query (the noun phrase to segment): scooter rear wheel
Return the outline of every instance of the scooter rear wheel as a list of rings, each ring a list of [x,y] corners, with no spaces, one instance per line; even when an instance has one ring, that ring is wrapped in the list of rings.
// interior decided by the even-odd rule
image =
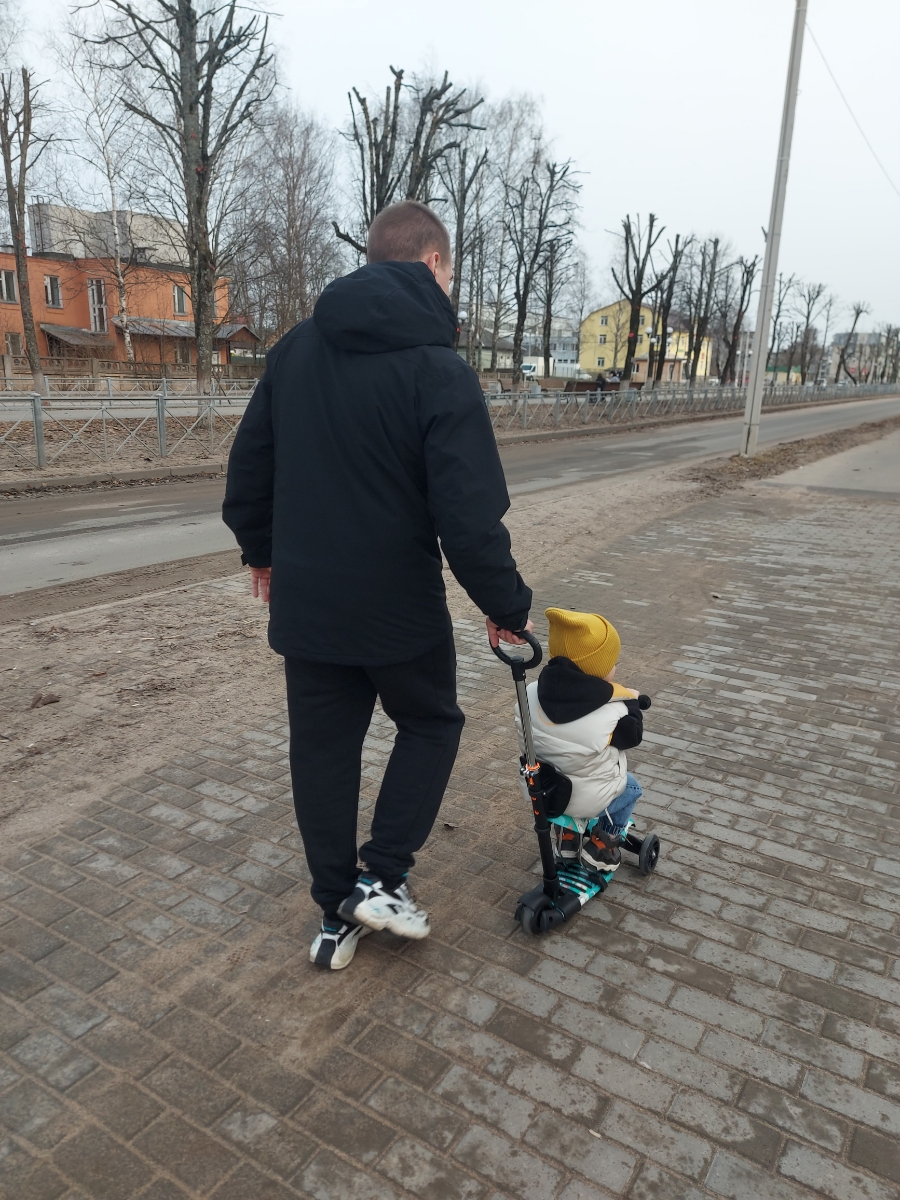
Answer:
[[[525,933],[535,935],[545,932],[548,928],[548,910],[552,909],[552,902],[549,897],[544,894],[530,900],[528,904],[520,903],[516,910],[515,917],[520,923]]]
[[[660,842],[658,836],[653,832],[644,837],[639,850],[638,865],[641,872],[646,875],[652,873],[656,868],[660,854]]]

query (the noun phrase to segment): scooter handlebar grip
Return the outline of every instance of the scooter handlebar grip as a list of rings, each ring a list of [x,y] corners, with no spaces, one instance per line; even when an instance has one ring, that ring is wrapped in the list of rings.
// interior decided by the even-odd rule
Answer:
[[[504,643],[499,643],[497,647],[492,647],[493,652],[499,660],[511,667],[521,666],[522,670],[528,670],[536,666],[542,661],[543,653],[540,643],[529,631],[517,631],[517,636],[521,637],[528,645],[533,653],[530,660],[526,661],[519,655],[508,655],[501,647]]]

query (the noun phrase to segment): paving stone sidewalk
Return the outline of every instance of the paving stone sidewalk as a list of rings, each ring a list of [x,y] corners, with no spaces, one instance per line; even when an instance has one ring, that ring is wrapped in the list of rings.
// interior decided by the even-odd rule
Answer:
[[[624,865],[611,888],[564,931],[528,940],[511,920],[517,894],[534,884],[535,837],[516,786],[510,674],[490,658],[477,623],[459,622],[460,674],[468,720],[463,750],[440,821],[415,873],[417,892],[433,913],[434,935],[422,944],[373,935],[345,973],[317,972],[306,959],[316,920],[290,804],[286,734],[280,697],[262,728],[232,727],[143,778],[111,782],[109,797],[37,841],[5,848],[0,876],[2,960],[0,1193],[11,1200],[176,1200],[180,1198],[362,1200],[593,1200],[623,1195],[633,1200],[802,1200],[896,1200],[900,1195],[900,805],[897,777],[900,505],[892,499],[734,493],[645,526],[540,588],[539,602],[605,612],[624,635],[623,678],[653,692],[648,738],[630,761],[645,788],[639,824],[659,830],[664,854],[653,878]],[[366,746],[366,806],[371,805],[392,732],[382,717]]]

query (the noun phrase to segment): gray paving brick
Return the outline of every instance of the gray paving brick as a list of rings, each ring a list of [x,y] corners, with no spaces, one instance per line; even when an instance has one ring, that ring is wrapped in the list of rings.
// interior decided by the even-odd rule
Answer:
[[[646,1043],[638,1057],[638,1065],[661,1075],[679,1085],[688,1084],[709,1095],[725,1101],[733,1100],[742,1086],[743,1076],[738,1073],[719,1066],[700,1055],[685,1050],[668,1042],[651,1039]]]
[[[0,991],[12,999],[24,1001],[47,986],[51,981],[49,976],[30,962],[8,953],[1,953],[0,958]]]
[[[107,1019],[108,1013],[67,988],[54,984],[33,996],[30,1001],[29,1007],[47,1022],[71,1038],[77,1039]]]
[[[875,997],[893,1005],[900,1005],[900,980],[888,979],[869,971],[865,971],[847,966],[840,966],[835,981],[838,985],[861,993],[868,997]]]
[[[740,1108],[761,1118],[785,1132],[792,1133],[839,1154],[846,1140],[848,1129],[847,1122],[798,1098],[752,1080],[748,1080],[738,1102]]]
[[[676,1090],[668,1082],[632,1065],[624,1060],[615,1058],[588,1045],[571,1068],[572,1074],[587,1081],[609,1095],[622,1097],[653,1111],[664,1113],[671,1102]]]
[[[165,1113],[133,1141],[135,1149],[173,1175],[190,1189],[209,1191],[235,1168],[239,1160],[220,1141],[197,1129],[175,1114]]]
[[[535,1114],[535,1105],[493,1081],[481,1078],[465,1068],[454,1066],[434,1088],[435,1095],[491,1125],[515,1139],[519,1139],[528,1127]]]
[[[570,1065],[578,1055],[580,1047],[578,1042],[545,1023],[507,1008],[501,1008],[484,1028],[503,1040],[528,1053],[560,1065]]]
[[[98,1126],[89,1126],[59,1147],[53,1154],[54,1164],[78,1185],[84,1188],[92,1200],[117,1200],[121,1197],[130,1195],[153,1178],[153,1170]]]
[[[714,1149],[708,1142],[621,1101],[615,1101],[601,1127],[602,1133],[667,1168],[693,1179],[700,1179],[708,1166]]]
[[[651,1001],[631,995],[621,997],[613,1006],[613,1011],[626,1022],[650,1033],[655,1033],[667,1040],[690,1049],[696,1048],[704,1034],[704,1027],[699,1022],[660,1006]]]
[[[863,1073],[864,1055],[854,1050],[850,1050],[772,1019],[767,1024],[761,1040],[762,1044],[793,1058],[819,1066],[832,1073],[857,1081]]]
[[[697,960],[717,967],[738,977],[773,987],[778,987],[785,971],[777,965],[755,955],[703,939],[698,945],[693,955]]]
[[[726,1145],[744,1156],[765,1166],[772,1166],[776,1162],[783,1140],[779,1133],[765,1124],[697,1092],[682,1090],[676,1097],[666,1116],[713,1141]]]
[[[690,988],[678,988],[669,1001],[669,1006],[707,1024],[712,1024],[744,1037],[755,1038],[761,1033],[764,1024],[761,1018],[754,1012],[713,995]]]
[[[734,983],[729,996],[732,1001],[744,1007],[753,1009],[766,1016],[771,1016],[811,1033],[821,1031],[825,1017],[825,1011],[818,1006],[752,982],[738,979]]]
[[[667,1172],[654,1163],[645,1161],[642,1165],[638,1175],[628,1194],[630,1200],[706,1200],[709,1194],[683,1179]]]
[[[591,1042],[627,1059],[633,1059],[645,1040],[643,1034],[629,1025],[610,1016],[608,1011],[595,1009],[572,1000],[563,1000],[550,1018],[550,1023],[571,1033],[582,1040]]]
[[[362,1111],[341,1099],[323,1092],[315,1095],[298,1113],[296,1119],[303,1132],[335,1148],[339,1148],[343,1154],[369,1165],[376,1161],[395,1137],[395,1131],[368,1112]]]
[[[569,1118],[580,1121],[590,1127],[596,1127],[609,1106],[607,1098],[580,1080],[571,1078],[568,1073],[559,1070],[543,1062],[528,1060],[519,1063],[510,1073],[507,1080],[508,1085],[524,1093],[541,1104]]]
[[[6,1129],[42,1150],[50,1149],[71,1132],[76,1120],[59,1099],[30,1080],[23,1079],[10,1090],[0,1095],[0,1121]]]
[[[439,978],[428,977],[418,984],[414,990],[414,994],[450,1013],[462,1017],[476,1025],[484,1025],[498,1009],[499,1005],[496,1001],[480,993],[471,991],[466,988],[454,986]]]
[[[869,1125],[885,1133],[900,1135],[900,1105],[812,1068],[805,1077],[800,1093],[804,1098],[858,1122]]]
[[[505,1139],[479,1126],[472,1126],[454,1150],[454,1158],[522,1200],[544,1200],[554,1192],[564,1177],[562,1172],[548,1165],[532,1154],[513,1145]]]
[[[895,1137],[887,1137],[864,1127],[858,1127],[854,1132],[848,1156],[850,1161],[900,1186],[900,1141]]]
[[[725,1197],[729,1200],[809,1200],[809,1194],[791,1184],[780,1181],[758,1167],[729,1153],[720,1150],[716,1154],[705,1182],[706,1187],[716,1195]]]
[[[418,1138],[431,1144],[443,1152],[465,1131],[469,1124],[469,1120],[433,1098],[411,1088],[408,1084],[389,1077],[367,1098],[367,1105],[393,1123],[399,1125]],[[487,1086],[488,1081],[480,1080],[482,1086]]]
[[[592,1136],[588,1130],[573,1125],[556,1114],[544,1112],[537,1117],[526,1134],[525,1141],[546,1155],[555,1159],[568,1168],[576,1171],[593,1183],[600,1184],[613,1193],[619,1193],[624,1190],[634,1170],[636,1159],[633,1154],[613,1144]]]
[[[785,971],[781,986],[781,990],[792,995],[819,1005],[825,1009],[851,1017],[861,1021],[873,1021],[875,1016],[876,1002],[871,998],[797,972]]]
[[[788,945],[775,939],[757,935],[751,944],[751,950],[763,958],[800,972],[810,975],[817,979],[829,981],[835,978],[836,966],[834,960],[797,947]]]
[[[803,1073],[802,1067],[787,1058],[768,1049],[720,1030],[712,1030],[705,1035],[700,1045],[700,1052],[718,1062],[743,1071],[754,1077],[789,1090],[796,1088]]]
[[[15,1144],[10,1138],[0,1142],[0,1186],[5,1194],[18,1200],[56,1200],[69,1190],[69,1185],[48,1163],[36,1159]]]
[[[597,954],[587,968],[589,973],[600,977],[607,982],[658,1003],[665,1003],[674,988],[674,984],[656,973],[619,958],[614,958],[606,954]]]
[[[16,1044],[8,1053],[14,1060],[36,1074],[57,1089],[64,1091],[93,1070],[96,1064],[95,1060],[70,1047],[53,1033],[45,1031],[32,1034]]]
[[[144,1076],[142,1083],[170,1106],[178,1109],[200,1125],[209,1125],[221,1118],[239,1099],[238,1094],[206,1073],[184,1060],[173,1056]]]
[[[555,993],[528,980],[515,973],[499,967],[485,966],[472,981],[473,985],[494,996],[539,1017],[547,1017],[560,999]],[[548,963],[539,965],[546,965],[552,972],[560,969],[557,964]]]
[[[38,962],[55,949],[64,944],[64,939],[54,932],[23,918],[16,918],[3,925],[0,931],[0,943],[10,951],[32,962]]]
[[[269,1114],[254,1107],[239,1107],[231,1111],[217,1126],[217,1132],[225,1137],[256,1162],[285,1179],[290,1179],[302,1165],[311,1159],[318,1147],[311,1139]]]
[[[857,1049],[864,1053],[900,1065],[900,1038],[849,1018],[829,1014],[822,1027],[823,1037]]]
[[[895,1188],[885,1184],[860,1171],[845,1166],[809,1147],[790,1143],[779,1163],[779,1169],[782,1174],[811,1188],[819,1195],[835,1200],[896,1200],[897,1192]]]
[[[480,1200],[487,1195],[488,1189],[486,1185],[460,1170],[456,1165],[438,1157],[426,1147],[408,1138],[400,1138],[387,1152],[379,1165],[380,1171],[415,1195],[444,1197],[448,1200]]]
[[[300,1171],[293,1182],[303,1193],[317,1200],[400,1200],[399,1193],[384,1179],[380,1179],[347,1163],[328,1150],[321,1150],[309,1164]]]

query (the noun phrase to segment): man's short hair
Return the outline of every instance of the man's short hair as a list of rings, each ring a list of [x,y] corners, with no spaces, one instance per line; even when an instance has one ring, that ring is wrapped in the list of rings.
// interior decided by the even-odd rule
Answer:
[[[448,231],[438,216],[424,203],[413,200],[405,200],[389,206],[376,216],[369,229],[367,247],[367,262],[394,261],[413,262],[423,260],[429,252],[438,251],[443,261],[449,263],[451,258],[451,247]]]

